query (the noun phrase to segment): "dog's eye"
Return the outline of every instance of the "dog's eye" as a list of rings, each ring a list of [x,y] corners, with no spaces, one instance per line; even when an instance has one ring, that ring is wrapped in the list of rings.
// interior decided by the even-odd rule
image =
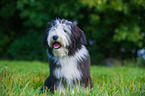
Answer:
[[[68,33],[66,32],[68,31],[64,30],[65,33]]]

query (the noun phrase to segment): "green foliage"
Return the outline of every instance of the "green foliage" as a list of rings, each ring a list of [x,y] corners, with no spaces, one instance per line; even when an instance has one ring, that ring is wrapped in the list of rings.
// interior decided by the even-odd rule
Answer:
[[[141,33],[140,32],[140,27],[136,25],[130,25],[132,26],[128,25],[130,26],[125,25],[121,25],[120,28],[116,29],[115,30],[114,40],[119,42],[122,41],[126,40],[132,42],[134,42],[137,46],[142,47],[143,42],[140,40],[143,40],[143,37]]]
[[[76,0],[78,1],[70,0],[60,0],[58,3],[58,0],[47,0],[49,1],[43,0],[14,0],[16,1],[8,0],[1,0],[0,3],[0,30],[0,54],[4,54],[0,56],[0,57],[4,59],[6,58],[11,59],[19,59],[32,60],[34,59],[43,60],[43,55],[40,57],[39,55],[44,53],[44,50],[41,50],[41,41],[42,36],[47,26],[47,22],[53,19],[59,18],[63,18],[74,21],[75,20],[79,21],[79,26],[85,33],[88,41],[95,41],[92,46],[88,45],[89,50],[94,59],[101,60],[108,57],[132,58],[132,57],[136,58],[136,53],[132,55],[132,48],[136,51],[141,48],[145,47],[145,41],[144,43],[145,37],[144,38],[145,30],[145,19],[144,21],[145,15],[145,0]],[[122,47],[126,51],[122,52]],[[37,39],[39,41],[33,42]]]
[[[33,30],[30,30],[30,32],[24,36],[15,40],[11,45],[9,50],[8,52],[12,55],[10,56],[14,59],[21,60],[41,60],[45,61],[44,60],[46,61],[47,59],[47,55],[45,49],[42,45],[41,43],[42,39],[42,37],[43,33],[42,35],[41,32],[37,33],[35,32],[34,34]],[[39,35],[40,33],[41,35]],[[21,55],[22,54],[24,55]]]
[[[102,96],[107,95],[111,96],[115,95],[116,96],[141,96],[145,95],[145,90],[144,92],[145,86],[145,70],[141,68],[135,67],[110,67],[112,68],[103,67],[91,66],[91,75],[93,83],[93,89],[87,89],[89,88],[83,89],[74,89],[74,96]],[[16,96],[30,96],[49,96],[53,95],[49,92],[47,92],[41,93],[40,90],[42,87],[44,83],[44,81],[47,77],[49,75],[49,71],[48,64],[36,61],[31,62],[21,61],[0,61],[0,79],[1,77],[0,84],[0,95],[3,96],[9,96],[7,95]],[[66,88],[65,93],[65,95],[61,93],[61,96],[72,96],[72,90],[67,90]],[[53,96],[58,96],[60,92],[56,92]]]

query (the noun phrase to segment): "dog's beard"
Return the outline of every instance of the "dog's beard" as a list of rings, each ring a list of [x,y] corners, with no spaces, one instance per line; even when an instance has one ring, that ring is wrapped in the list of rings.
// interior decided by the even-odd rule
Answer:
[[[53,53],[55,57],[62,57],[68,55],[68,49],[63,47],[61,47],[58,49],[53,48]]]
[[[65,45],[67,44],[62,44],[65,42],[59,41],[50,41],[50,43],[49,43],[51,48],[52,48],[53,55],[56,57],[63,57],[67,55],[68,55],[69,50],[67,46]]]

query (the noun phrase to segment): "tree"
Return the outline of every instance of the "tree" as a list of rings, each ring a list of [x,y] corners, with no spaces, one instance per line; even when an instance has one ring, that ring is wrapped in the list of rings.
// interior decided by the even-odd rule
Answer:
[[[145,0],[76,0],[78,1],[70,0],[67,1],[63,0],[59,0],[59,2],[56,0],[47,0],[49,1],[43,0],[40,1],[36,0],[17,0],[12,2],[11,0],[0,0],[1,7],[0,11],[1,29],[2,29],[0,34],[2,39],[0,43],[0,54],[7,54],[3,57],[7,58],[31,60],[36,59],[43,60],[47,58],[44,53],[44,48],[42,51],[41,48],[43,46],[35,46],[37,45],[41,45],[42,36],[47,26],[47,22],[53,19],[60,18],[64,18],[72,21],[76,20],[79,22],[79,26],[85,33],[87,37],[88,43],[88,47],[91,54],[92,58],[98,61],[108,57],[121,57],[122,59],[129,58],[135,58],[138,49],[145,47],[145,27],[144,29],[145,23]],[[40,54],[42,55],[40,58]],[[39,48],[39,53],[38,51]]]

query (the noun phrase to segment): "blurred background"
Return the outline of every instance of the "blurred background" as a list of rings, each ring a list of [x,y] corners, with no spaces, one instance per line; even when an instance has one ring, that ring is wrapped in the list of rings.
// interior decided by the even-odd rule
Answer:
[[[61,18],[67,19],[71,21],[78,21],[78,26],[85,32],[87,39],[88,43],[87,47],[89,51],[91,56],[91,60],[93,65],[106,65],[108,66],[129,64],[130,63],[124,63],[128,61],[134,62],[140,66],[145,66],[145,0],[58,0],[1,0],[0,3],[0,60],[26,60],[31,61],[35,60],[44,61],[48,61],[46,53],[46,49],[42,45],[41,40],[42,42],[42,37],[45,31],[47,26],[47,22],[57,18],[63,19]]]

